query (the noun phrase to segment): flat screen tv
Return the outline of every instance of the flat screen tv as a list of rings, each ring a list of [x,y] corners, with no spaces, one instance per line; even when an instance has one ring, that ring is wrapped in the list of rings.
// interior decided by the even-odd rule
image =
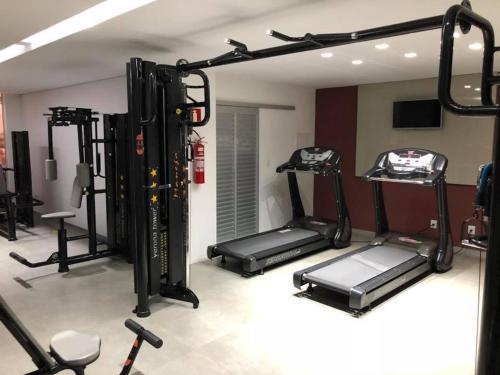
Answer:
[[[402,129],[429,128],[440,128],[442,120],[442,109],[439,100],[435,99],[425,100],[403,101],[394,102],[393,109],[393,128]]]

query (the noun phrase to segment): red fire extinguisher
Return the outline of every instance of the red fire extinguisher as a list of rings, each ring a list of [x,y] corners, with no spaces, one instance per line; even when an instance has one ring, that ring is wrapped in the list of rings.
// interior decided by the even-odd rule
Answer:
[[[194,179],[194,183],[201,184],[205,183],[205,147],[202,141],[202,139],[198,139],[193,145],[194,151],[193,163]]]

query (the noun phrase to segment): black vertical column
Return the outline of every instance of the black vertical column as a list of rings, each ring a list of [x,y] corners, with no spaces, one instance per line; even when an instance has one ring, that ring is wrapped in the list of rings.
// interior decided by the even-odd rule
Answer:
[[[305,213],[297,181],[296,173],[291,172],[287,172],[288,182],[291,202],[292,208],[293,219],[296,220],[304,217]]]
[[[377,235],[383,234],[389,230],[389,228],[385,206],[384,200],[382,183],[379,181],[373,181],[372,183],[375,214],[376,234]]]
[[[185,286],[186,282],[186,252],[185,233],[186,227],[184,211],[185,206],[184,201],[186,198],[185,191],[188,187],[184,185],[184,169],[187,165],[185,158],[185,139],[183,139],[183,125],[180,120],[182,115],[180,106],[184,101],[183,94],[184,92],[179,74],[174,70],[168,70],[169,79],[165,83],[165,102],[164,115],[165,119],[164,124],[167,137],[166,142],[166,148],[168,172],[168,178],[167,182],[171,185],[169,192],[167,201],[168,215],[168,283],[171,285],[178,285]]]
[[[146,240],[145,209],[143,196],[144,194],[144,175],[145,171],[144,160],[144,153],[142,129],[140,123],[142,96],[142,89],[141,85],[142,73],[142,60],[134,57],[127,66],[128,113],[129,127],[128,135],[130,141],[129,153],[130,151],[130,182],[129,187],[130,205],[129,226],[131,230],[130,237],[131,246],[136,250],[134,266],[135,278],[135,290],[137,294],[138,300],[135,311],[138,317],[146,317],[150,315],[149,300],[147,238]]]
[[[95,185],[93,175],[94,177],[94,166],[92,136],[92,122],[90,119],[83,127],[83,163],[87,163],[89,165],[90,175],[90,185],[84,188],[84,193],[86,196],[86,203],[87,217],[89,253],[92,254],[97,254],[96,214],[95,209]],[[91,110],[88,116],[91,117]],[[81,128],[80,124],[77,128]]]
[[[117,249],[118,245],[117,240],[117,195],[116,188],[117,184],[116,161],[116,132],[116,116],[113,116],[105,114],[103,117],[103,133],[105,141],[104,145],[105,157],[105,178],[106,200],[106,212],[107,234],[107,244],[109,248]]]
[[[434,270],[438,272],[445,272],[451,269],[453,260],[453,245],[451,235],[447,198],[447,185],[443,176],[438,182],[435,188],[436,192],[438,212],[438,217],[439,239],[438,248],[436,253],[436,257],[433,261]]]
[[[343,190],[341,174],[340,170],[333,175],[334,179],[333,183],[334,187],[334,193],[336,205],[337,213],[337,231],[334,239],[336,248],[340,248],[348,246],[350,241],[352,232],[351,227],[350,218]]]
[[[500,115],[496,119],[494,138],[493,165],[493,175],[492,198],[490,222],[484,280],[484,284],[480,334],[478,353],[477,375],[491,375],[500,373],[500,357],[499,353],[500,343],[500,149],[499,145],[500,141]]]

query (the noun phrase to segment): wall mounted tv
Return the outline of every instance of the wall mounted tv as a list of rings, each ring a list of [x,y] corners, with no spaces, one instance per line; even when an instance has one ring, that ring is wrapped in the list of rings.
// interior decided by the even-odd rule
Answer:
[[[442,108],[439,100],[435,99],[425,100],[403,101],[394,102],[393,109],[393,128],[398,129],[440,128],[442,125]]]

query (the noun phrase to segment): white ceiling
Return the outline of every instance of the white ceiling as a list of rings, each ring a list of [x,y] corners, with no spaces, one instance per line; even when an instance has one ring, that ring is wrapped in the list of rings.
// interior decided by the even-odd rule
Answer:
[[[97,26],[0,64],[0,92],[24,93],[123,75],[129,57],[141,57],[162,63],[173,64],[182,57],[192,61],[213,57],[230,50],[222,41],[226,36],[246,43],[251,50],[278,45],[279,41],[265,36],[265,29],[272,28],[291,35],[302,35],[307,32],[318,33],[347,32],[441,14],[458,0],[202,0],[158,0],[150,4]],[[430,77],[436,76],[439,57],[439,30],[384,40],[391,46],[388,50],[380,51],[374,48],[375,41],[333,48],[334,55],[330,60],[319,57],[320,51],[316,51],[215,68],[219,71],[317,88]],[[18,0],[0,2],[1,23],[0,28],[0,48],[7,46],[99,2],[99,0]],[[457,40],[455,74],[480,72],[481,51],[470,51],[467,46],[470,42],[483,40],[480,33],[476,31]],[[474,10],[489,19],[500,34],[500,0],[472,0]],[[403,53],[415,51],[419,57],[405,60]],[[362,59],[365,63],[356,67],[351,64],[352,59]]]

